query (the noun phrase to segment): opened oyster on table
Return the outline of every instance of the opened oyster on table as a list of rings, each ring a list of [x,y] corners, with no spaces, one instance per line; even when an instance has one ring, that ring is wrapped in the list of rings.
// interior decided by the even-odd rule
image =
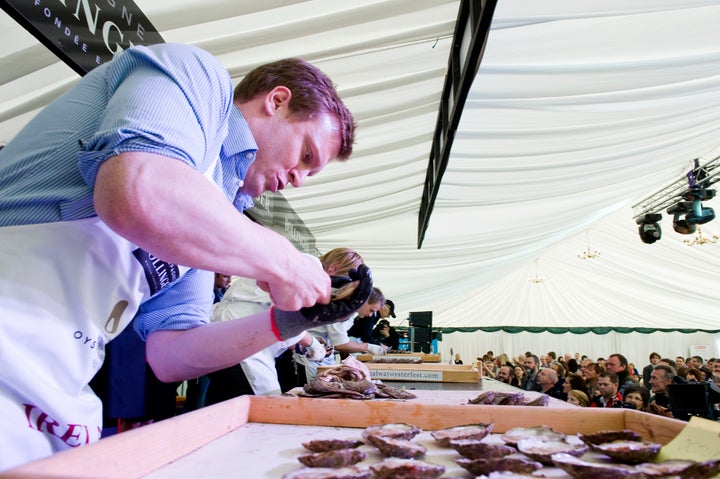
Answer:
[[[371,425],[357,432],[360,438],[316,439],[302,443],[306,449],[319,452],[299,456],[297,460],[309,466],[285,475],[282,479],[335,479],[392,478],[397,479],[454,477],[458,478],[499,479],[545,477],[588,479],[698,479],[711,478],[720,472],[720,459],[702,462],[679,460],[651,463],[660,448],[659,444],[642,440],[641,436],[629,430],[611,430],[588,434],[565,434],[547,426],[540,426],[512,428],[501,434],[492,434],[494,423],[467,424],[427,431],[411,424],[401,423]]]

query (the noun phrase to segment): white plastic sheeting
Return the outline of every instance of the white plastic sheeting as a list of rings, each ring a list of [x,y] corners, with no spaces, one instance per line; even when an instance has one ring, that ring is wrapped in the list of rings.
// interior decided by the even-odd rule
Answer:
[[[695,157],[709,159],[719,155],[720,134],[720,4],[712,0],[559,1],[509,0],[499,2],[482,64],[469,96],[422,249],[417,249],[418,210],[458,4],[456,0],[333,1],[136,0],[167,41],[194,43],[217,55],[237,81],[255,65],[283,57],[300,56],[315,63],[332,77],[360,124],[355,152],[350,162],[331,165],[301,188],[283,192],[316,237],[320,251],[346,245],[359,251],[373,270],[377,285],[397,304],[398,321],[410,311],[433,310],[435,326],[468,327],[484,325],[553,326],[606,326],[719,329],[720,244],[686,247],[665,218],[663,239],[652,245],[640,243],[630,204],[683,175]],[[0,12],[0,141],[7,141],[40,108],[75,81],[76,75],[4,14]],[[588,244],[602,254],[592,261],[577,258]],[[707,235],[719,230],[715,221],[702,228]],[[507,353],[517,354],[533,347],[531,338],[526,346]],[[545,282],[529,282],[539,271]]]

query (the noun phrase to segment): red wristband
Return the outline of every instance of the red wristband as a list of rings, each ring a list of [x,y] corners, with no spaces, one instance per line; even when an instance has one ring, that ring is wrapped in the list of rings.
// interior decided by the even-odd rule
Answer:
[[[284,341],[284,339],[281,335],[276,323],[275,316],[275,308],[271,306],[270,310],[271,326],[272,331],[278,339],[280,341]]]

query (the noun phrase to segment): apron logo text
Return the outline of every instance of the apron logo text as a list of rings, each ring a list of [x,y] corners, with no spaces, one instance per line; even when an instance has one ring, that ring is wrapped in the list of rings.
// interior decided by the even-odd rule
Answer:
[[[25,413],[29,428],[52,435],[58,438],[67,445],[71,447],[77,447],[100,439],[101,431],[98,427],[97,434],[93,437],[90,436],[90,429],[88,426],[79,424],[61,424],[39,408],[33,405],[23,403]]]
[[[143,269],[150,289],[151,295],[154,295],[166,286],[180,278],[180,270],[177,265],[163,261],[146,251],[139,248],[133,251],[133,253]]]
[[[99,349],[103,349],[104,345],[102,338],[97,339],[97,340],[89,337],[79,330],[73,332],[73,337],[77,340],[81,341],[83,345],[89,346],[90,349],[95,349],[96,345]]]

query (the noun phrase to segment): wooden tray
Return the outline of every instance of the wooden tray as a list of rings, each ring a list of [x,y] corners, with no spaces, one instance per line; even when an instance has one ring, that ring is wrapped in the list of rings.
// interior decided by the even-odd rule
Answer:
[[[128,478],[143,477],[154,471],[161,471],[175,461],[199,448],[207,449],[229,433],[244,426],[271,424],[287,425],[283,436],[290,436],[297,447],[303,439],[293,432],[303,426],[361,428],[380,423],[405,422],[430,430],[471,423],[494,422],[494,432],[503,432],[512,427],[546,424],[564,433],[587,433],[609,429],[631,429],[642,435],[644,439],[666,444],[680,432],[686,423],[676,420],[625,409],[576,408],[568,415],[568,408],[431,404],[424,404],[408,401],[324,399],[244,396],[104,439],[94,444],[66,451],[0,474],[0,478]],[[275,462],[290,461],[297,466],[296,459],[280,456],[283,446],[263,447],[254,444],[252,452],[234,450],[232,459],[238,467],[227,471],[227,477],[242,477],[242,465],[258,462],[263,454],[275,458]],[[268,437],[258,438],[257,444],[268,443]],[[279,477],[271,473],[256,477]],[[275,442],[281,441],[280,434]],[[245,441],[252,442],[252,436]]]

